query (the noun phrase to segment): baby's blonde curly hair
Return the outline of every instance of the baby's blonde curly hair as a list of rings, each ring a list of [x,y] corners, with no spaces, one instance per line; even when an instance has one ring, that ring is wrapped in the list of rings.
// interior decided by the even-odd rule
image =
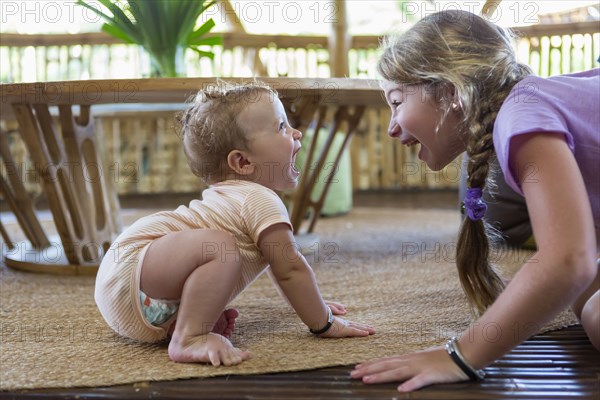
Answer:
[[[191,107],[177,116],[180,128],[184,151],[191,171],[209,185],[225,179],[227,168],[227,156],[232,150],[237,149],[243,150],[247,149],[248,139],[246,132],[237,122],[237,117],[248,105],[256,102],[264,95],[268,95],[272,99],[277,98],[277,92],[266,84],[258,81],[236,85],[220,81],[213,86],[200,90],[193,99]]]

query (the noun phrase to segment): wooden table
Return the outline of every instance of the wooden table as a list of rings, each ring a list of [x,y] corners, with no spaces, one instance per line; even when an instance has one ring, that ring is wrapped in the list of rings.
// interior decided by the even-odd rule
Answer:
[[[0,85],[0,110],[2,119],[16,119],[22,136],[36,170],[40,177],[60,239],[60,243],[51,242],[44,232],[34,210],[32,201],[25,190],[21,176],[8,148],[5,132],[0,135],[2,160],[7,176],[0,179],[0,185],[3,195],[30,243],[27,248],[12,242],[0,223],[0,230],[7,245],[5,260],[10,267],[32,271],[71,274],[94,274],[104,253],[122,229],[119,217],[120,206],[117,195],[103,161],[103,155],[99,149],[100,139],[95,132],[92,115],[92,106],[100,104],[133,104],[156,103],[184,103],[200,89],[218,85],[216,78],[170,78],[166,79],[101,80],[50,82]],[[367,106],[381,107],[385,103],[378,81],[339,78],[323,79],[260,78],[277,90],[284,104],[291,124],[302,131],[309,129],[315,130],[308,148],[303,175],[296,190],[290,197],[290,217],[296,232],[312,232],[319,217],[331,180],[326,178],[323,191],[317,200],[310,198],[327,158],[335,160],[326,170],[335,171],[340,159]],[[318,134],[328,120],[324,145],[317,150]],[[334,137],[339,133],[344,135],[343,145],[337,151],[332,148]],[[59,133],[49,108],[58,107]],[[226,81],[235,84],[249,81],[242,78],[231,78]],[[305,225],[306,215],[311,215]]]

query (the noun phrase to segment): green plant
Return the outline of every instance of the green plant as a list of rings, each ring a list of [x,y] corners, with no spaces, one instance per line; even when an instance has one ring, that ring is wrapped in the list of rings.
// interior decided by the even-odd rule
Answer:
[[[196,24],[204,11],[215,3],[215,1],[191,0],[93,0],[107,9],[112,16],[83,0],[77,0],[77,4],[93,11],[106,21],[102,27],[103,31],[127,43],[140,45],[145,49],[151,59],[151,76],[173,77],[178,76],[178,63],[182,63],[183,54],[188,47],[203,57],[214,58],[214,53],[201,50],[197,46],[222,44],[222,38],[218,36],[205,37],[207,33],[216,25],[213,19],[209,19],[196,28]]]

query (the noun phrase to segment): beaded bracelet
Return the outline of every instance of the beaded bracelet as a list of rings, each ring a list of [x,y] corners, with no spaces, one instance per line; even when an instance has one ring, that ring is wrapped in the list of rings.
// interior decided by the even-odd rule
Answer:
[[[457,345],[457,337],[452,337],[446,344],[446,349],[448,353],[452,359],[471,380],[482,380],[485,376],[485,372],[482,370],[477,370],[470,365],[464,358],[460,352]]]
[[[334,320],[334,317],[330,307],[328,306],[327,305],[328,315],[328,319],[326,325],[322,328],[318,330],[309,329],[312,334],[317,335],[323,334],[329,330],[333,324]]]

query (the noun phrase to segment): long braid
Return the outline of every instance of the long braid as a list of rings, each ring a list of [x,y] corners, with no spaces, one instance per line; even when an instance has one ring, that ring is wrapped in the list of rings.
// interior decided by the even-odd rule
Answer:
[[[461,284],[473,308],[479,313],[483,313],[488,306],[492,304],[503,289],[503,282],[495,271],[489,260],[490,242],[489,236],[493,233],[492,227],[483,220],[474,221],[469,218],[464,218],[459,234],[457,246],[457,267]],[[469,159],[467,168],[468,174],[467,184],[469,188],[475,188],[486,189],[488,177],[491,168],[490,161],[495,157],[495,151],[493,145],[493,124],[500,105],[492,105],[493,100],[478,109],[474,111],[481,116],[474,119],[474,123],[470,127],[471,134],[467,147],[467,152]]]
[[[465,292],[473,308],[481,314],[492,304],[504,288],[503,282],[494,269],[489,260],[490,242],[494,242],[498,235],[495,229],[484,220],[473,221],[469,218],[464,218],[459,234],[457,246],[457,266],[461,283]],[[480,99],[472,110],[474,115],[473,121],[469,128],[470,133],[467,148],[467,153],[469,160],[467,167],[468,176],[467,183],[468,188],[479,188],[483,190],[490,186],[488,179],[489,173],[493,167],[492,162],[495,158],[495,150],[493,144],[493,127],[500,107],[514,85],[528,72],[528,68],[515,63],[509,70],[514,72],[502,77],[502,81],[494,83],[498,89],[488,96]]]

